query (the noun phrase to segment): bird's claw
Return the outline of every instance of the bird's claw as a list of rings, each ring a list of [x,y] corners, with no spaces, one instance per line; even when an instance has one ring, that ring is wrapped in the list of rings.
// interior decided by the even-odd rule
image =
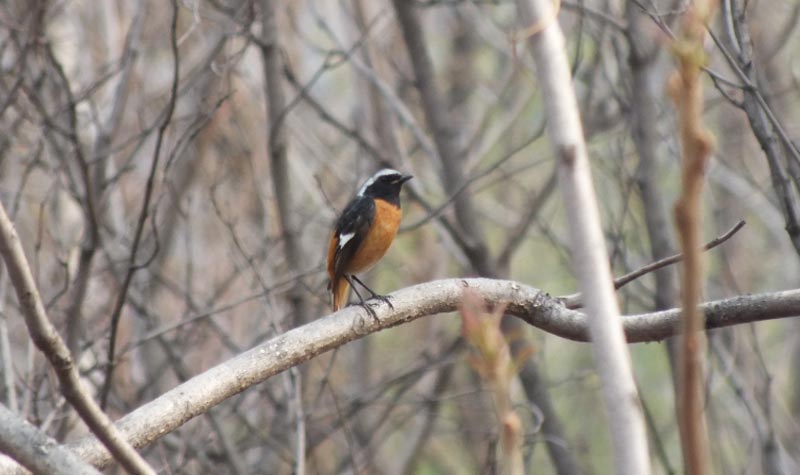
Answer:
[[[378,302],[363,301],[357,304],[366,310],[373,318],[376,322],[380,322],[379,321],[377,314],[373,308],[381,304]],[[370,300],[378,300],[385,303],[394,311],[394,307],[390,300],[390,297],[377,294],[371,296]]]
[[[380,322],[375,311],[370,303],[366,302],[362,302],[358,304],[356,305],[358,305],[365,309],[372,317],[376,322]]]
[[[370,298],[374,299],[379,300],[385,303],[394,311],[394,307],[390,300],[390,298],[391,297],[383,295],[375,294]]]

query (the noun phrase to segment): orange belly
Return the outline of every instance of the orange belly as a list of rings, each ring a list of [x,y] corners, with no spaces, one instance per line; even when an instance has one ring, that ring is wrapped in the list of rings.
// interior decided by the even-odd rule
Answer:
[[[402,215],[400,208],[381,199],[377,199],[375,214],[372,225],[365,240],[361,243],[352,260],[344,271],[347,274],[358,274],[368,270],[385,254],[392,243],[399,227]]]

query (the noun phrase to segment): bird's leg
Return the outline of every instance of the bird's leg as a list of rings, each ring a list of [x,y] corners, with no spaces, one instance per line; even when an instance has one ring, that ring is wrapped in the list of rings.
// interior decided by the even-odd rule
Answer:
[[[358,280],[353,276],[344,275],[344,277],[350,285],[353,290],[356,294],[360,301],[358,305],[362,307],[372,316],[374,320],[378,321],[376,313],[365,301],[351,279],[352,278]]]
[[[354,275],[350,276],[370,293],[372,298],[380,300],[386,303],[390,308],[394,309],[393,305],[392,305],[388,296],[382,295],[376,293],[371,289],[367,286]]]

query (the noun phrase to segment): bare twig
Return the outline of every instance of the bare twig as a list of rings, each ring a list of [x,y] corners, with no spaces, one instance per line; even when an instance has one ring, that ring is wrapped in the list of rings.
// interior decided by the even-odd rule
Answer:
[[[639,278],[647,274],[667,266],[674,264],[683,260],[684,255],[680,253],[651,263],[615,279],[613,284],[616,290]],[[702,249],[706,251],[713,249],[729,239],[745,226],[745,221],[741,220],[725,233],[713,239],[705,244]],[[575,309],[583,306],[583,304],[580,293],[560,297],[567,308]]]
[[[675,255],[662,259],[642,267],[641,268],[615,279],[614,283],[615,289],[619,289],[634,280],[646,274],[669,265],[679,262],[683,260],[684,254],[675,254]],[[713,239],[704,245],[700,250],[707,251],[713,249],[726,241],[743,228],[746,223],[744,220],[740,220],[733,227],[723,234]]]
[[[420,428],[407,442],[407,449],[402,452],[401,462],[397,464],[394,474],[402,474],[415,473],[415,468],[419,466],[421,459],[420,455],[428,445],[434,433],[434,429],[439,419],[439,415],[442,411],[442,395],[451,386],[455,365],[444,365],[436,372],[432,390],[425,397],[425,405],[417,417],[421,419]],[[463,348],[463,341],[459,338],[444,353],[454,353]]]
[[[13,369],[14,361],[12,354],[7,321],[6,300],[8,284],[5,278],[5,272],[0,270],[0,359],[2,359],[2,375],[3,397],[2,401],[6,402],[12,412],[18,412],[18,400],[14,377],[15,373]]]
[[[396,163],[401,154],[398,140],[395,129],[396,125],[396,120],[390,112],[387,99],[383,96],[375,80],[361,79],[367,88],[368,93],[366,98],[369,108],[368,121],[372,124],[377,141],[384,152],[390,158],[392,163]],[[376,55],[369,37],[370,24],[367,19],[363,0],[353,0],[354,19],[358,27],[359,33],[365,37],[361,49],[361,55],[365,71],[372,72],[376,78],[382,75],[384,69],[385,59]],[[359,67],[354,66],[357,72]]]
[[[541,210],[555,190],[557,182],[557,173],[554,169],[539,193],[532,197],[530,202],[526,204],[526,208],[519,221],[509,233],[496,259],[499,269],[509,269],[512,258],[517,250],[523,242],[528,230],[533,222],[539,215]]]
[[[112,384],[113,372],[116,363],[115,358],[117,331],[121,315],[126,299],[128,290],[134,274],[140,268],[136,263],[145,224],[150,211],[150,205],[155,184],[155,177],[160,159],[162,146],[166,131],[170,124],[177,100],[178,90],[180,79],[179,55],[177,41],[177,31],[178,7],[177,0],[172,0],[172,17],[170,29],[170,42],[173,61],[173,76],[169,99],[166,112],[156,134],[156,141],[149,173],[145,187],[142,203],[127,262],[127,270],[111,312],[107,368],[103,385],[100,394],[101,406],[105,408]]]
[[[90,429],[102,442],[120,464],[132,474],[141,474],[154,475],[155,473],[134,449],[125,441],[124,437],[81,385],[80,377],[67,347],[47,317],[46,313],[18,236],[2,205],[0,205],[0,253],[5,261],[9,277],[15,288],[21,309],[32,340],[49,360],[58,377],[63,395],[75,409]]]
[[[264,71],[264,96],[267,102],[267,125],[268,149],[272,183],[281,227],[281,239],[289,273],[295,276],[296,281],[288,293],[288,299],[292,309],[292,316],[289,326],[295,326],[308,316],[309,303],[305,293],[306,285],[303,281],[306,260],[302,244],[302,236],[297,225],[297,193],[293,192],[289,156],[289,142],[287,136],[285,122],[286,116],[295,102],[287,106],[283,90],[282,72],[284,68],[281,53],[280,32],[277,19],[277,7],[274,0],[261,0],[262,27],[261,36],[261,55]],[[303,373],[292,367],[287,383],[294,394],[292,401],[296,424],[294,473],[298,475],[306,475],[306,421],[303,405]]]
[[[145,10],[144,2],[140,2],[129,27],[121,62],[122,71],[112,93],[113,100],[108,110],[92,147],[90,162],[81,155],[77,156],[78,166],[81,172],[85,197],[84,212],[84,226],[90,231],[85,234],[79,258],[75,281],[70,292],[69,303],[66,313],[67,325],[67,343],[72,353],[76,355],[83,332],[82,309],[92,273],[94,257],[100,244],[99,219],[103,214],[103,207],[97,208],[93,203],[99,203],[107,173],[110,151],[112,140],[122,120],[136,61],[136,54],[143,29]],[[90,163],[97,163],[95,174],[89,175]]]
[[[788,173],[784,166],[784,161],[789,160],[800,161],[800,153],[765,100],[759,88],[759,82],[754,69],[757,64],[753,60],[752,44],[746,21],[745,5],[739,0],[728,2],[723,2],[722,7],[726,19],[731,25],[729,43],[738,50],[736,55],[731,54],[722,42],[709,29],[709,33],[731,68],[745,85],[741,107],[746,113],[754,135],[765,154],[770,171],[772,186],[781,206],[785,222],[785,228],[796,251],[800,254],[800,203],[796,187],[792,186]],[[780,141],[785,147],[780,148]]]

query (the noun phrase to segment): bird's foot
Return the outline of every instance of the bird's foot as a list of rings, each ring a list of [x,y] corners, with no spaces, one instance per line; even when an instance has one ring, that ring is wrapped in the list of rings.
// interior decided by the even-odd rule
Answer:
[[[382,301],[388,305],[394,311],[394,307],[391,302],[389,296],[372,293],[371,299],[374,299]]]
[[[368,301],[362,301],[356,304],[356,305],[360,306],[366,310],[373,318],[376,322],[380,322],[373,307],[380,304],[377,302],[370,302],[370,300],[379,300],[385,303],[394,311],[394,307],[391,302],[389,296],[382,295],[378,294],[373,294]]]
[[[355,304],[365,309],[372,317],[376,322],[380,322],[375,311],[370,303],[363,301],[362,302]]]

